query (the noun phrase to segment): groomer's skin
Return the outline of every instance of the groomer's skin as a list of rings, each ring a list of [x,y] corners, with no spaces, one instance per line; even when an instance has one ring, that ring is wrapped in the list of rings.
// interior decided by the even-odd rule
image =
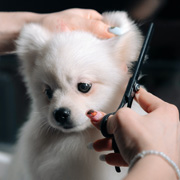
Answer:
[[[143,89],[140,89],[136,96],[135,95],[136,100],[147,113],[147,115],[142,116],[138,114],[130,108],[123,108],[119,110],[116,114],[110,117],[107,122],[107,129],[109,134],[114,134],[115,139],[121,154],[109,153],[111,154],[104,155],[104,158],[107,163],[111,165],[122,166],[127,166],[130,162],[133,157],[144,150],[154,150],[158,151],[163,152],[168,156],[180,167],[180,129],[179,114],[178,110],[175,106],[165,102]],[[124,180],[177,180],[175,171],[169,163],[165,160],[159,156],[155,155],[148,155],[138,161]],[[93,146],[96,151],[105,151],[112,150],[112,143],[111,139],[105,138],[94,142]],[[105,114],[102,112],[96,112],[94,116],[86,114],[90,117],[92,123],[96,128],[100,129],[100,126],[102,118]]]
[[[53,32],[63,31],[67,31],[80,30],[91,32],[100,38],[109,38],[115,36],[107,31],[109,27],[108,25],[103,23],[101,14],[94,10],[86,9],[69,9],[67,10],[61,11],[56,13],[44,14],[40,14],[29,12],[0,12],[0,52],[1,54],[13,51],[15,50],[15,46],[14,42],[18,36],[23,26],[27,23],[38,23]]]

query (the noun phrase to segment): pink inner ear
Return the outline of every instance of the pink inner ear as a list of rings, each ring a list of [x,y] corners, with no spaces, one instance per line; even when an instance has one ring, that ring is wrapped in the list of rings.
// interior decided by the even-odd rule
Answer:
[[[121,68],[126,74],[128,72],[128,68],[125,62],[122,62],[121,67]]]

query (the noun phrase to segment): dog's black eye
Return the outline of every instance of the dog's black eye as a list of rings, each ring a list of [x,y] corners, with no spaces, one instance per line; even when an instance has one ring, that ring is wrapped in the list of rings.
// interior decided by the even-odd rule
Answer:
[[[46,96],[50,99],[52,99],[53,95],[53,91],[48,85],[45,90],[45,92]]]
[[[91,90],[92,84],[84,83],[78,83],[78,89],[80,92],[85,93],[89,92],[90,88]]]

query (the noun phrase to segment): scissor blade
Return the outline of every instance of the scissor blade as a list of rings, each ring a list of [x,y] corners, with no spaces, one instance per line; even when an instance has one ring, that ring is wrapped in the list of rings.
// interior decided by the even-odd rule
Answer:
[[[128,107],[131,107],[134,96],[136,92],[136,88],[134,87],[138,84],[137,83],[140,73],[143,62],[147,53],[148,48],[149,46],[150,40],[151,40],[154,27],[154,23],[151,23],[146,37],[141,50],[137,63],[135,65],[134,72],[132,76],[129,81],[126,89],[122,100],[117,110],[123,107],[126,103]]]

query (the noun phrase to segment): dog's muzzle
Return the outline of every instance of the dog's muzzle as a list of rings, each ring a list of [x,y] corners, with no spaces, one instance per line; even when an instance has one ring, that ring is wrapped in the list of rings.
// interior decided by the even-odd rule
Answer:
[[[72,122],[70,117],[71,115],[71,110],[65,107],[61,107],[61,108],[55,110],[53,113],[54,118],[58,125],[63,127],[65,129],[69,129],[74,127],[73,123]]]

